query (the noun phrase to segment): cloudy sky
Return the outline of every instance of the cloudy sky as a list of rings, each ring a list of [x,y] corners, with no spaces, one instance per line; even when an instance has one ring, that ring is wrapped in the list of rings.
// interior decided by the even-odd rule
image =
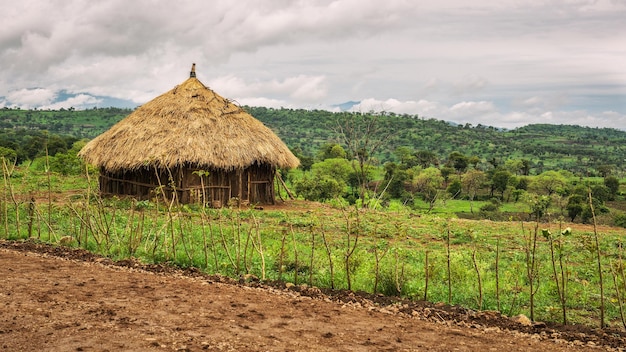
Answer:
[[[352,101],[354,111],[388,111],[457,122],[509,128],[535,123],[572,124],[626,129],[626,0],[470,0],[405,1],[399,0],[273,0],[202,1],[114,0],[0,0],[0,107],[45,108],[108,106],[114,104],[143,104],[187,79],[192,62],[196,62],[198,78],[218,93],[243,105],[336,110],[336,105]]]

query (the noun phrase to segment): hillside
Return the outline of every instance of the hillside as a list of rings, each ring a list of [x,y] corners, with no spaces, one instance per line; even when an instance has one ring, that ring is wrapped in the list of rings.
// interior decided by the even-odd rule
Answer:
[[[500,162],[513,158],[530,160],[538,173],[544,169],[566,169],[579,173],[603,165],[622,165],[626,157],[626,132],[615,129],[540,124],[527,126],[512,130],[504,130],[489,126],[455,125],[445,121],[433,119],[422,119],[418,116],[389,114],[378,119],[384,124],[384,132],[392,136],[378,156],[382,162],[395,159],[393,153],[397,147],[404,146],[417,150],[427,150],[435,153],[441,161],[454,151],[459,151],[468,156],[476,155],[484,161],[493,160]],[[347,113],[333,113],[325,111],[316,111],[258,108],[246,108],[256,117],[275,130],[291,148],[301,148],[304,153],[313,155],[323,143],[338,142],[337,135],[333,132]]]
[[[526,126],[512,130],[504,130],[489,126],[455,125],[442,120],[424,119],[414,115],[399,115],[390,113],[377,118],[385,135],[391,135],[376,156],[381,163],[395,160],[394,150],[399,147],[431,151],[441,160],[445,160],[452,151],[459,151],[468,156],[477,156],[484,162],[492,161],[500,163],[511,158],[530,160],[533,167],[532,173],[539,173],[548,169],[565,169],[580,174],[594,174],[601,165],[611,165],[622,170],[626,156],[626,131],[607,128],[593,128],[576,126],[539,124]],[[31,151],[37,147],[25,141],[27,135],[46,130],[51,134],[81,138],[92,138],[101,133],[130,113],[130,109],[107,108],[78,111],[72,110],[49,111],[5,109],[0,110],[0,146],[13,149],[31,145]],[[274,130],[287,145],[303,156],[314,156],[325,143],[339,143],[338,135],[335,131],[350,113],[336,113],[320,110],[275,109],[259,107],[244,107],[255,117]]]

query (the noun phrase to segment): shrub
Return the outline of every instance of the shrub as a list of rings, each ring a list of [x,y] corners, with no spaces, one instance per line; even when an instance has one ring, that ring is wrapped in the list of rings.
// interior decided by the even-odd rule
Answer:
[[[459,180],[455,180],[451,182],[447,188],[447,192],[452,196],[454,197],[458,196],[461,192],[462,186],[461,182]]]
[[[614,217],[614,222],[615,226],[623,227],[626,228],[626,214],[622,213],[623,214],[616,214]]]
[[[322,201],[336,198],[342,195],[345,185],[332,178],[326,176],[310,178],[306,176],[299,181],[295,182],[295,189],[296,193],[304,198],[304,199],[314,201]]]
[[[489,203],[486,204],[481,207],[480,210],[482,212],[493,212],[498,211],[501,204],[500,200],[496,198],[492,198]]]

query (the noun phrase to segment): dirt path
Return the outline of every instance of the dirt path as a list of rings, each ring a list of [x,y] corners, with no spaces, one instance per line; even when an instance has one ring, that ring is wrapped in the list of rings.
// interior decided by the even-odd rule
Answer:
[[[133,262],[115,263],[82,251],[24,243],[0,242],[0,350],[11,351],[339,351],[561,351],[588,350],[598,343],[551,338],[545,334],[528,334],[488,325],[458,323],[444,319],[427,319],[429,309],[408,312],[390,307],[381,307],[363,300],[342,303],[313,289],[302,290],[310,293],[306,296],[297,290],[228,283],[222,279],[153,266],[148,271]]]

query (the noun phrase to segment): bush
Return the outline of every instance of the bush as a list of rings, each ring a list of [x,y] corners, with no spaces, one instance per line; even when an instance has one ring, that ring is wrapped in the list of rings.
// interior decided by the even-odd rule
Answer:
[[[501,204],[500,200],[496,198],[492,198],[489,203],[486,204],[481,207],[480,210],[482,212],[493,212],[498,211]]]
[[[8,164],[11,164],[15,162],[17,158],[17,154],[15,150],[9,148],[3,147],[0,146],[0,158],[2,158],[6,159]]]
[[[299,181],[296,181],[294,185],[296,193],[301,196],[306,200],[317,201],[324,201],[336,198],[342,195],[345,185],[332,178],[325,176],[310,178],[306,176]]]
[[[451,182],[447,188],[447,192],[452,196],[455,197],[459,195],[460,195],[462,189],[462,185],[460,181],[459,180],[455,180]]]
[[[626,214],[622,213],[623,214],[616,214],[614,217],[614,222],[615,226],[617,226],[626,228]]]

